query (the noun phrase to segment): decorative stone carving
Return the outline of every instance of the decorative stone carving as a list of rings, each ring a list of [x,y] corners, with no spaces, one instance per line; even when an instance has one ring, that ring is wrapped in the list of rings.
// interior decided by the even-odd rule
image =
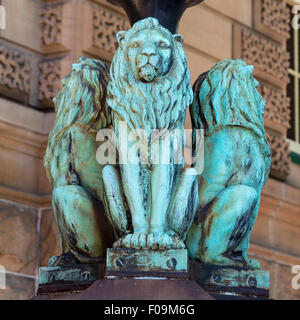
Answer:
[[[23,99],[25,95],[29,93],[30,83],[30,71],[31,73],[30,61],[27,55],[20,51],[0,45],[0,85],[4,87],[1,91],[5,94],[11,95],[7,92],[6,92],[4,88],[14,90],[17,92],[21,92]]]
[[[285,92],[276,90],[266,85],[261,84],[259,88],[260,92],[267,102],[264,117],[264,119],[273,122],[277,123],[287,129],[290,125],[290,98],[286,96]]]
[[[282,0],[254,0],[254,25],[257,30],[269,36],[275,40],[285,44],[285,41],[289,38],[290,22],[290,11],[286,4],[286,1]]]
[[[265,80],[265,82],[273,84],[278,89],[264,85],[259,89],[267,101],[265,116],[265,126],[272,132],[278,135],[269,135],[272,152],[272,165],[270,174],[283,180],[287,177],[289,170],[289,149],[288,144],[285,139],[287,129],[289,125],[290,114],[289,107],[290,100],[285,95],[286,86],[289,81],[288,73],[289,63],[289,53],[285,51],[285,47],[259,35],[235,25],[234,28],[234,45],[233,53],[234,57],[239,57],[245,60],[246,62],[254,65],[254,74],[261,79]],[[272,4],[268,1],[264,6]]]
[[[267,132],[267,136],[271,149],[271,163],[272,161],[271,170],[271,175],[280,179],[285,180],[288,175],[289,175],[290,169],[289,145],[285,138],[271,134],[270,132]]]
[[[52,99],[56,96],[61,86],[61,60],[56,60],[54,61],[49,61],[43,62],[39,64],[39,69],[40,73],[39,80],[39,100],[41,104],[45,107],[53,107]]]
[[[242,34],[242,57],[247,63],[252,64],[259,69],[275,78],[282,79],[286,84],[289,80],[287,72],[289,66],[289,53],[285,51],[283,47],[279,46],[274,43],[256,35],[249,31],[243,29]]]
[[[114,53],[118,46],[117,42],[116,37],[117,32],[124,30],[128,30],[130,27],[128,20],[121,16],[108,10],[101,8],[93,8],[93,46],[99,49],[107,50],[110,53]]]
[[[235,58],[241,58],[250,64],[254,65],[254,75],[284,89],[289,81],[289,79],[287,71],[289,67],[289,54],[284,47],[274,42],[245,29],[240,28],[239,26],[234,26],[234,51],[233,53]]]
[[[63,5],[57,5],[53,6],[49,4],[46,8],[42,10],[41,15],[41,37],[42,45],[47,46],[57,44],[61,42],[62,30],[62,19]]]
[[[286,2],[282,0],[262,0],[262,22],[273,30],[281,34],[285,37],[289,37],[290,24],[290,20],[289,16],[290,14],[289,10],[286,5]]]

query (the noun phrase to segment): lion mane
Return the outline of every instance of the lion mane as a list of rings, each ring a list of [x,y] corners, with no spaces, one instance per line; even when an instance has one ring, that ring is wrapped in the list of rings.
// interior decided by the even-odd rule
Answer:
[[[51,165],[54,160],[55,151],[61,141],[68,133],[71,127],[75,125],[85,126],[87,132],[94,135],[99,129],[111,127],[111,117],[109,109],[106,103],[106,90],[109,78],[109,69],[105,64],[98,60],[81,57],[77,63],[73,65],[72,71],[67,77],[62,80],[62,89],[54,99],[55,110],[57,114],[54,127],[49,136],[48,144],[44,158],[44,164],[50,181],[52,181],[51,174]]]
[[[130,129],[171,129],[178,123],[184,122],[186,109],[192,102],[193,97],[190,85],[190,74],[187,65],[186,57],[183,49],[183,45],[174,39],[169,31],[160,25],[156,18],[147,18],[135,24],[126,34],[124,41],[126,43],[133,34],[144,30],[150,30],[154,29],[163,30],[165,34],[169,34],[169,39],[173,45],[173,57],[174,61],[170,70],[165,76],[158,77],[149,83],[145,83],[136,79],[130,69],[126,57],[126,49],[122,50],[121,47],[117,50],[112,62],[110,72],[110,81],[108,87],[108,97],[107,101],[109,105],[119,116],[122,121],[126,121]]]
[[[253,77],[253,66],[249,66],[243,60],[239,59],[235,60],[225,59],[218,63],[208,72],[201,74],[193,86],[194,96],[194,101],[191,107],[191,115],[193,128],[198,129],[204,129],[205,137],[210,136],[226,127],[238,127],[245,130],[249,130],[258,138],[254,140],[259,144],[268,168],[270,159],[270,148],[265,134],[263,116],[265,108],[266,102],[256,89],[259,84]]]
[[[263,117],[266,102],[258,93],[255,88],[260,84],[253,78],[253,67],[246,64],[247,63],[240,59],[235,60],[225,59],[215,65],[210,71],[205,73],[200,76],[193,86],[194,96],[194,102],[191,108],[191,115],[194,122],[193,127],[199,129],[201,128],[205,130],[205,136],[210,136],[215,132],[227,126],[235,126],[247,128],[265,139],[265,135]]]

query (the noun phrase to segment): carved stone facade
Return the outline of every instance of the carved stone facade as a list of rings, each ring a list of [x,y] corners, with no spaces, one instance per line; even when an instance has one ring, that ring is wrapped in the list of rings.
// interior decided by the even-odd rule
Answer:
[[[42,105],[49,108],[53,107],[53,103],[52,99],[56,96],[61,86],[61,60],[55,60],[53,61],[48,61],[40,63],[39,68],[40,73],[39,82],[39,100]]]
[[[116,35],[119,31],[124,30],[128,30],[130,26],[128,20],[121,16],[106,9],[98,8],[93,8],[93,46],[97,48],[105,50],[111,53],[114,53],[118,45],[116,39]]]
[[[290,27],[289,18],[289,10],[286,6],[285,1],[279,0],[262,0],[262,23],[271,29],[280,34],[287,39],[289,36],[289,31]]]
[[[21,51],[10,48],[0,44],[0,80],[1,92],[6,95],[11,96],[11,95],[19,100],[24,101],[26,97],[29,92],[30,78],[30,61],[26,53]]]
[[[267,35],[275,40],[284,44],[286,40],[289,36],[290,24],[290,12],[284,0],[254,0],[254,25],[257,30]]]
[[[63,17],[65,16],[66,5],[71,2],[62,1],[42,0],[46,3],[41,11],[40,35],[41,45],[43,55],[48,57],[42,59],[38,66],[39,78],[38,86],[39,90],[37,101],[40,108],[47,109],[54,109],[53,99],[56,95],[61,87],[62,73],[61,61],[68,56],[70,50],[66,46],[64,43]],[[49,60],[48,56],[50,56],[52,60]]]
[[[284,89],[289,80],[288,76],[287,71],[289,67],[289,53],[285,51],[284,47],[281,46],[267,39],[255,34],[252,32],[245,29],[241,29],[241,58],[245,60],[249,64],[254,65],[256,69],[255,74],[261,78],[265,79],[273,84]]]
[[[38,108],[46,109],[53,108],[53,104],[52,100],[59,90],[62,77],[66,75],[71,69],[72,63],[76,61],[78,57],[86,54],[101,58],[105,60],[110,61],[117,46],[115,36],[118,31],[128,29],[130,26],[128,20],[120,13],[103,6],[97,5],[90,1],[78,2],[72,0],[68,1],[49,1],[44,0],[40,12],[40,30],[36,30],[35,33],[40,33],[40,46],[41,52],[31,54],[29,49],[15,49],[15,46],[1,44],[0,49],[0,93],[7,97],[12,98]],[[82,6],[86,6],[92,14],[91,18],[87,20],[90,30],[87,35],[84,33],[83,38],[91,37],[91,45],[95,50],[85,50],[84,45],[79,43],[77,52],[69,50],[70,43],[77,41],[75,38],[77,34],[73,33],[74,29],[85,23],[75,20],[71,23],[66,21],[70,15],[78,12],[79,19],[85,16],[80,14]],[[67,61],[66,65],[70,66],[62,72],[61,60]]]
[[[272,163],[271,168],[271,175],[280,179],[285,180],[288,175],[290,171],[289,145],[285,138],[271,134],[271,133],[267,132],[267,137],[270,145],[271,151],[271,159]]]
[[[52,6],[49,5],[41,11],[41,40],[43,45],[47,46],[59,43],[61,42],[62,30],[62,15],[63,9],[62,5],[58,5]]]
[[[64,24],[64,22],[68,24],[67,17],[64,18],[67,8],[69,2],[61,1],[46,1],[46,4],[42,8],[40,15],[40,30],[41,48],[44,55],[49,55],[68,52],[69,50],[65,43],[64,39],[65,35],[66,27]]]
[[[268,128],[268,123],[273,122],[277,123],[279,126],[277,131],[284,133],[289,126],[290,118],[290,100],[282,90],[278,90],[270,87],[270,86],[264,84],[260,84],[259,90],[262,95],[266,100],[266,105],[264,117],[266,123],[265,124]],[[270,127],[274,129],[274,127],[271,123]]]
[[[254,75],[260,81],[261,85],[258,89],[267,102],[265,113],[264,115],[265,125],[272,152],[272,161],[271,176],[282,180],[286,179],[290,171],[289,144],[286,139],[290,118],[290,100],[287,96],[286,92],[286,88],[289,81],[288,71],[289,65],[289,54],[286,50],[286,41],[289,35],[290,25],[290,13],[285,1],[281,0],[254,0],[254,29],[247,28],[234,25],[233,40],[233,54],[234,58],[242,58],[249,64],[254,65]]]

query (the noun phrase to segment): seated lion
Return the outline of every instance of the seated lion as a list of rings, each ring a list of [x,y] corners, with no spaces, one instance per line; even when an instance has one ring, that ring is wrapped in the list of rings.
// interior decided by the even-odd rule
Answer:
[[[148,18],[138,22],[127,32],[118,32],[119,47],[112,62],[110,74],[106,65],[95,59],[82,58],[74,65],[71,74],[63,80],[63,88],[54,100],[57,116],[54,128],[50,135],[44,162],[48,175],[53,187],[53,208],[60,235],[63,256],[51,259],[50,265],[57,265],[76,261],[89,263],[105,256],[106,248],[111,247],[116,237],[115,247],[159,249],[166,248],[185,248],[184,239],[194,217],[197,203],[197,178],[185,171],[182,153],[184,141],[183,134],[186,109],[192,102],[192,90],[190,86],[190,76],[183,47],[183,38],[179,35],[173,35],[153,18]],[[98,154],[97,132],[101,129],[114,128],[119,160],[128,155],[123,152],[119,142],[118,129],[119,121],[125,121],[127,130],[138,129],[145,129],[148,140],[152,130],[163,130],[162,139],[165,129],[177,129],[181,134],[171,141],[170,164],[101,164],[95,159]],[[144,156],[151,152],[147,149],[140,152]],[[175,157],[181,161],[175,163]]]
[[[97,132],[102,128],[111,127],[111,115],[105,100],[106,95],[102,88],[107,86],[109,73],[106,65],[97,60],[80,58],[78,63],[74,64],[72,71],[62,82],[63,87],[54,100],[55,108],[57,114],[54,127],[49,137],[48,146],[44,158],[44,163],[48,176],[53,188],[52,201],[53,209],[58,228],[63,255],[59,258],[54,258],[49,261],[50,265],[69,263],[69,261],[92,262],[96,259],[105,257],[107,247],[112,246],[113,238],[113,232],[109,222],[104,213],[103,198],[102,166],[96,161],[96,153],[98,146],[96,139]]]
[[[190,197],[191,192],[195,194],[196,186],[196,176],[188,175],[184,167],[182,152],[184,143],[184,124],[187,107],[191,104],[193,97],[190,85],[190,76],[183,47],[183,37],[177,34],[173,35],[153,18],[148,18],[137,22],[128,32],[121,31],[116,35],[120,46],[115,54],[111,66],[107,102],[112,111],[114,131],[119,142],[118,134],[121,121],[125,122],[128,131],[139,129],[145,130],[145,136],[140,138],[146,140],[146,146],[150,142],[152,130],[172,130],[177,129],[180,134],[171,141],[170,164],[154,163],[150,161],[150,151],[147,146],[140,152],[149,162],[135,164],[129,163],[120,163],[120,179],[129,208],[132,225],[132,231],[120,239],[114,246],[119,247],[144,248],[152,249],[185,248],[183,240],[195,214],[195,204],[198,197]],[[119,157],[126,160],[129,155],[117,141]],[[115,168],[106,167],[103,171],[108,174]],[[137,142],[130,142],[127,149],[129,149]],[[111,179],[107,179],[107,186],[111,185]],[[114,215],[119,221],[118,211]],[[162,134],[162,140],[166,134]]]
[[[204,129],[205,135],[205,155],[204,170],[199,179],[199,205],[196,217],[188,233],[186,243],[191,257],[205,263],[236,266],[253,269],[261,268],[256,260],[248,259],[247,254],[250,235],[258,212],[261,190],[268,177],[270,166],[270,149],[265,134],[263,119],[265,101],[256,89],[258,83],[253,77],[253,67],[240,60],[225,60],[218,63],[207,73],[200,75],[194,86],[194,102],[190,110],[194,129]]]

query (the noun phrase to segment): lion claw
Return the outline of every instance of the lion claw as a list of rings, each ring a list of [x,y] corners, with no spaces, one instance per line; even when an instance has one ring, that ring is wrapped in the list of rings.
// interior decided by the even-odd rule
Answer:
[[[142,233],[137,233],[129,234],[117,240],[114,244],[114,248],[124,248],[139,249],[158,250],[162,250],[177,249],[175,250],[185,249],[185,245],[182,239],[181,239],[173,232],[164,233],[162,232],[156,232],[148,234]]]

